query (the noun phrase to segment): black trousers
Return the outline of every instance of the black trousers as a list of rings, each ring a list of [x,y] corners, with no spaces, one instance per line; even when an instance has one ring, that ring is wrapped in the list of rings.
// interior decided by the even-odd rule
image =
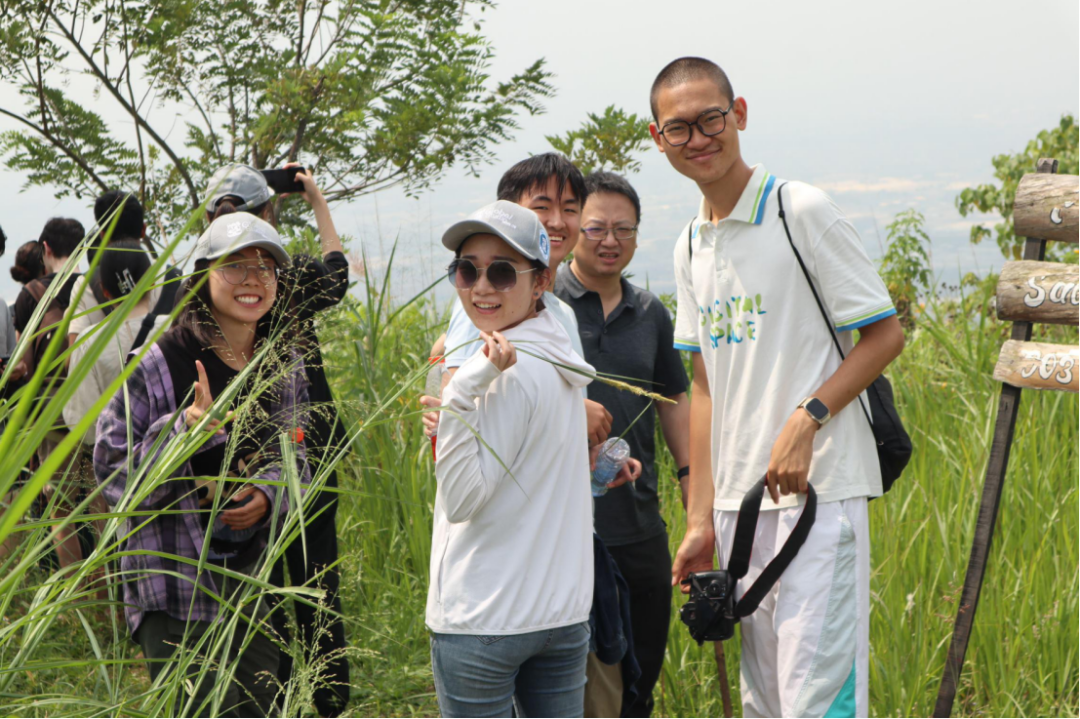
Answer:
[[[307,662],[326,662],[320,672],[325,683],[313,692],[316,709],[322,717],[337,717],[342,713],[349,698],[349,665],[343,649],[347,646],[343,621],[301,602],[294,602],[296,621],[303,644],[307,649]],[[307,560],[305,564],[304,546],[298,537],[286,550],[284,558],[292,585],[315,584],[314,577],[339,559],[336,526],[337,494],[323,491],[312,505],[312,513],[317,513],[324,506],[328,507],[305,529]],[[317,583],[327,594],[326,604],[335,612],[342,613],[339,570],[335,567],[322,574]],[[289,642],[288,616],[282,607],[273,613],[274,628],[285,642]],[[283,684],[289,681],[293,666],[292,655],[281,652],[277,675]],[[279,560],[272,571],[271,582],[282,587],[285,582],[283,561]],[[326,486],[337,487],[337,475],[331,472]],[[329,656],[329,660],[320,659]]]
[[[650,717],[653,709],[652,691],[660,675],[666,649],[672,602],[671,575],[672,560],[668,546],[668,537],[665,533],[634,544],[607,547],[630,588],[631,621],[635,654],[642,671],[637,687],[638,695],[633,705],[622,707],[622,717]]]

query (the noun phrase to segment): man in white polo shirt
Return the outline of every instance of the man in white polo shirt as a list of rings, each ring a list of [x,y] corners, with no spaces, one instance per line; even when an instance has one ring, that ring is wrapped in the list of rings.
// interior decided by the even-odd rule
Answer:
[[[714,544],[722,565],[727,562],[738,509],[747,490],[767,475],[770,495],[758,521],[749,570],[736,593],[744,592],[781,547],[798,518],[808,481],[818,494],[817,520],[798,554],[756,612],[742,620],[741,687],[745,716],[867,716],[868,710],[869,553],[867,499],[881,494],[881,477],[871,428],[856,399],[902,350],[905,341],[891,301],[854,228],[827,195],[804,183],[781,181],[759,165],[750,168],[742,158],[739,140],[748,123],[747,102],[734,94],[725,72],[702,58],[680,58],[661,70],[652,87],[653,139],[675,169],[697,183],[703,196],[698,214],[680,233],[674,253],[677,287],[676,347],[693,352],[688,528],[673,565],[673,582],[712,568]],[[830,319],[826,323],[792,249],[778,212],[781,198],[794,243],[807,266]],[[847,357],[843,362],[832,340],[835,330]],[[861,331],[858,345],[853,344],[853,329]]]

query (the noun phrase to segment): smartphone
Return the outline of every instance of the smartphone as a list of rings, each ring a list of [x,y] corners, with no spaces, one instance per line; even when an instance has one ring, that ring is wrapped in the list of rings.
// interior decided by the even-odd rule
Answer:
[[[276,194],[302,192],[305,190],[303,184],[295,179],[297,173],[306,170],[301,166],[294,166],[289,168],[265,170],[260,170],[268,185]]]

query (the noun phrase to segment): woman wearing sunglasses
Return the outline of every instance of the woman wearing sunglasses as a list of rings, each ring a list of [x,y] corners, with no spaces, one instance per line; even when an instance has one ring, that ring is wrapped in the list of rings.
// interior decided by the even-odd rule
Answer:
[[[303,442],[295,439],[303,431],[302,409],[308,402],[303,364],[296,353],[273,342],[282,322],[277,272],[290,261],[277,233],[268,223],[247,213],[236,213],[216,219],[195,245],[195,280],[206,279],[190,296],[172,328],[153,346],[99,419],[93,464],[107,500],[120,511],[162,511],[148,521],[143,515],[127,521],[126,549],[135,553],[122,559],[123,596],[129,630],[148,660],[151,679],[171,669],[178,646],[191,650],[219,617],[217,594],[236,607],[245,585],[234,576],[259,573],[272,525],[280,529],[289,501],[276,484],[283,480],[282,435],[292,440],[297,472],[305,484],[309,478]],[[239,621],[230,647],[184,667],[191,676],[205,669],[202,681],[191,678],[176,710],[187,716],[233,711],[239,716],[267,716],[273,707],[277,687],[264,676],[278,671],[279,653],[267,620],[267,598],[244,604],[251,623]],[[161,448],[183,432],[209,433],[193,455],[137,503],[131,500],[150,465],[166,460]],[[235,663],[235,672],[220,706],[206,705],[218,682],[217,669]],[[208,565],[201,573],[192,562],[205,556]],[[208,417],[214,397],[230,396],[214,407],[214,417]]]
[[[442,716],[510,716],[515,698],[522,716],[582,716],[593,578],[588,452],[581,390],[593,370],[572,348],[569,336],[540,300],[550,282],[548,237],[535,213],[511,202],[498,201],[448,229],[442,243],[456,254],[448,273],[469,318],[481,332],[484,347],[463,364],[444,390],[437,442],[437,491],[426,623],[432,632],[432,665]]]

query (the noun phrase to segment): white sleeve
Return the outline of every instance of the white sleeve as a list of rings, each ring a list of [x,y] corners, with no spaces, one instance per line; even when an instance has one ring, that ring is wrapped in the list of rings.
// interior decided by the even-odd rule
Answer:
[[[92,367],[84,380],[78,384],[72,397],[64,406],[62,412],[64,423],[69,427],[73,427],[85,416],[96,401],[101,397],[103,390],[99,390]],[[76,341],[85,340],[74,348],[71,355],[69,373],[73,373],[80,363],[84,361],[86,354],[94,339],[82,331]],[[109,346],[103,351],[114,351],[113,347]]]
[[[457,368],[461,366],[480,349],[482,345],[479,341],[479,331],[473,324],[465,311],[459,298],[455,298],[444,345],[445,363],[448,368]]]
[[[72,318],[69,324],[69,334],[79,334],[93,325],[104,320],[105,316],[104,312],[96,308],[98,303],[90,287],[88,285],[79,300],[78,304],[72,311]],[[81,289],[86,283],[86,274],[78,277],[72,287],[71,297],[77,297]]]
[[[689,234],[691,228],[694,224],[693,220],[681,233],[675,244],[674,262],[676,281],[676,309],[674,329],[674,345],[676,349],[694,352],[701,352],[699,333],[699,307],[694,293],[690,247],[691,238]]]
[[[507,467],[511,465],[525,441],[531,402],[518,381],[511,375],[503,375],[482,353],[461,366],[443,392],[443,403],[448,410],[441,411],[436,444],[436,465],[437,493],[449,522],[456,523],[468,521],[488,502],[497,486],[509,473],[501,466],[497,472],[485,474],[481,459],[485,452],[493,453]],[[501,377],[499,391],[486,396],[489,386]],[[484,413],[484,427],[492,428],[479,438],[480,413]]]
[[[0,356],[6,358],[11,357],[17,344],[16,337],[16,333],[11,310],[5,301],[0,298],[0,322],[3,326],[0,337],[2,337],[4,346],[0,348]]]
[[[812,246],[815,275],[819,291],[837,332],[850,331],[896,314],[895,308],[887,289],[874,264],[870,259],[856,229],[834,205],[836,216]]]

